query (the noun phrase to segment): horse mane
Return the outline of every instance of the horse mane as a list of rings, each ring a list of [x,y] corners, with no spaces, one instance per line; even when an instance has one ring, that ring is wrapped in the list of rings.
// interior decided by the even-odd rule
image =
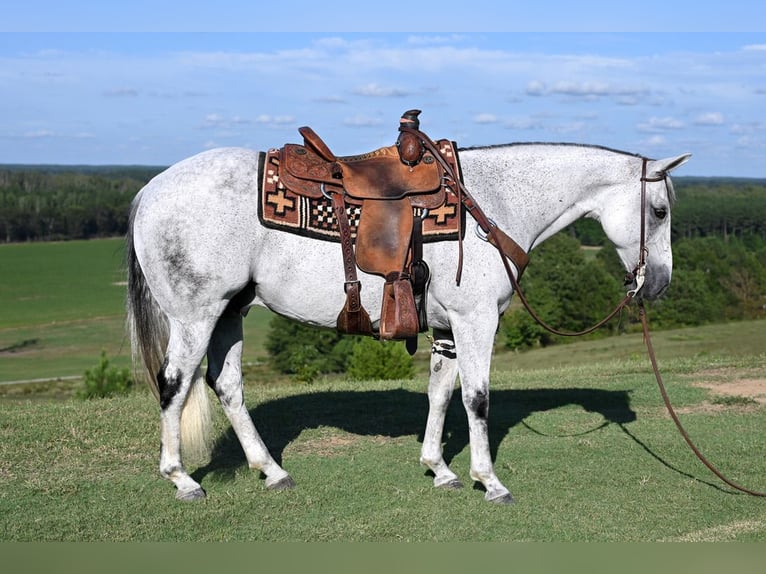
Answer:
[[[459,147],[458,152],[465,151],[489,149],[497,149],[510,147],[535,146],[566,147],[576,147],[600,150],[621,155],[642,159],[645,157],[640,154],[617,149],[602,145],[581,143],[559,142],[510,142],[512,143],[485,145],[475,146]],[[665,181],[668,195],[668,200],[671,207],[675,204],[677,197],[671,178],[667,177]]]
[[[505,147],[528,146],[577,147],[601,150],[618,154],[639,158],[644,158],[641,154],[634,153],[616,149],[601,145],[580,143],[560,142],[510,142],[512,143],[485,145],[477,146],[459,147],[458,152],[463,151],[505,148]]]

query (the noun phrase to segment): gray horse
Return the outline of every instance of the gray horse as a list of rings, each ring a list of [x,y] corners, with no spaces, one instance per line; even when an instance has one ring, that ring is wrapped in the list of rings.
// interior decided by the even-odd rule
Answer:
[[[266,488],[279,489],[294,486],[291,476],[269,455],[244,403],[241,369],[243,315],[250,306],[263,305],[277,314],[318,326],[333,327],[346,298],[342,287],[345,279],[339,245],[267,228],[260,223],[253,188],[259,177],[259,152],[238,148],[225,148],[205,152],[175,164],[148,183],[133,201],[128,236],[129,287],[128,310],[134,354],[142,364],[161,408],[160,474],[175,483],[177,499],[192,500],[206,496],[203,490],[182,465],[181,446],[203,443],[207,399],[203,379],[215,392],[243,448],[250,467],[264,472]],[[674,198],[668,172],[688,161],[689,154],[657,160],[595,146],[564,144],[512,144],[459,150],[465,187],[496,225],[527,251],[581,217],[597,218],[629,272],[639,260],[642,164],[646,169],[646,273],[641,295],[647,299],[661,295],[671,281],[670,209]],[[470,439],[470,478],[483,484],[487,501],[505,503],[514,500],[494,472],[488,437],[489,379],[493,342],[500,314],[509,306],[513,290],[496,249],[472,231],[473,221],[468,217],[461,282],[456,285],[457,247],[453,241],[426,243],[423,256],[432,270],[427,299],[428,320],[435,333],[428,393],[430,405],[420,460],[433,471],[435,487],[460,487],[460,480],[443,460],[442,437],[446,410],[459,374]],[[362,301],[374,323],[379,320],[384,279],[360,272]],[[207,355],[207,371],[204,377],[200,366]]]

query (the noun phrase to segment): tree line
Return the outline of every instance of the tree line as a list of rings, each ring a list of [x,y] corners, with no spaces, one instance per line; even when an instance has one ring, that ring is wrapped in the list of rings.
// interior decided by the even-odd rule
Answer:
[[[725,240],[731,237],[740,238],[746,241],[751,239],[766,240],[766,180],[756,179],[680,177],[674,179],[677,200],[672,211],[672,238],[674,242],[683,238],[720,237]],[[592,220],[583,219],[577,222],[570,228],[570,234],[575,237],[584,245],[598,246],[605,245],[607,241],[598,223]]]
[[[42,241],[117,236],[126,234],[129,204],[138,190],[164,168],[142,166],[0,166],[0,242]],[[711,237],[766,240],[766,180],[750,179],[680,177],[674,179],[678,200],[673,210],[673,239]],[[597,222],[582,219],[570,228],[570,234],[584,245],[606,245],[606,240]]]
[[[72,239],[83,239],[124,235],[127,231],[129,204],[140,188],[162,169],[161,168],[143,167],[92,167],[84,166],[62,167],[57,166],[25,167],[6,166],[0,169],[0,242],[46,241]]]

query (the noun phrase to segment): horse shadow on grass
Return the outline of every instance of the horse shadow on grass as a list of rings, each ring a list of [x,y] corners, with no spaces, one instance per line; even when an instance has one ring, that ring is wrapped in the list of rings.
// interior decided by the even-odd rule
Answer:
[[[307,392],[262,403],[249,411],[260,434],[273,457],[281,464],[284,449],[305,430],[323,427],[334,427],[355,435],[392,437],[416,436],[422,444],[428,409],[427,394],[403,389],[373,390]],[[622,425],[636,420],[636,413],[631,409],[629,391],[579,388],[499,390],[492,391],[488,429],[492,457],[495,461],[499,445],[512,428],[524,422],[531,414],[552,410],[569,405],[580,405],[585,411],[602,414],[604,422],[595,428],[586,429],[580,434],[597,431],[611,423]],[[236,470],[246,464],[243,451],[234,433],[230,427],[217,442],[208,465],[193,472],[194,479],[200,481],[209,473],[223,478],[232,477]],[[444,431],[444,458],[448,462],[469,445],[466,415],[457,389],[448,409]]]

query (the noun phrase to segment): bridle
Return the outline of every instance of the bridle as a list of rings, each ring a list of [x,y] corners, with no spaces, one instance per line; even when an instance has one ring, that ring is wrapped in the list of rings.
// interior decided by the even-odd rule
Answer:
[[[659,370],[650,335],[643,298],[637,297],[644,284],[645,280],[648,251],[646,244],[646,182],[667,181],[667,172],[662,172],[655,176],[646,176],[648,159],[642,156],[641,183],[640,244],[638,262],[634,270],[626,275],[626,284],[635,281],[635,285],[608,315],[591,327],[577,332],[562,331],[547,325],[531,307],[519,286],[519,281],[529,261],[527,253],[511,238],[501,230],[497,226],[484,212],[476,202],[433,142],[424,134],[416,129],[401,126],[399,131],[408,131],[418,136],[424,145],[440,163],[445,171],[445,180],[475,220],[482,232],[481,237],[494,246],[498,251],[514,291],[533,319],[545,329],[556,335],[573,337],[591,333],[608,322],[633,300],[637,300],[644,338],[652,368],[664,403],[677,428],[687,444],[701,462],[722,481],[736,490],[758,497],[766,497],[766,492],[757,491],[744,487],[729,479],[710,463],[692,441],[672,406]],[[459,286],[462,270],[462,234],[459,234],[459,260],[456,281]],[[511,268],[511,262],[517,268],[518,279]]]

